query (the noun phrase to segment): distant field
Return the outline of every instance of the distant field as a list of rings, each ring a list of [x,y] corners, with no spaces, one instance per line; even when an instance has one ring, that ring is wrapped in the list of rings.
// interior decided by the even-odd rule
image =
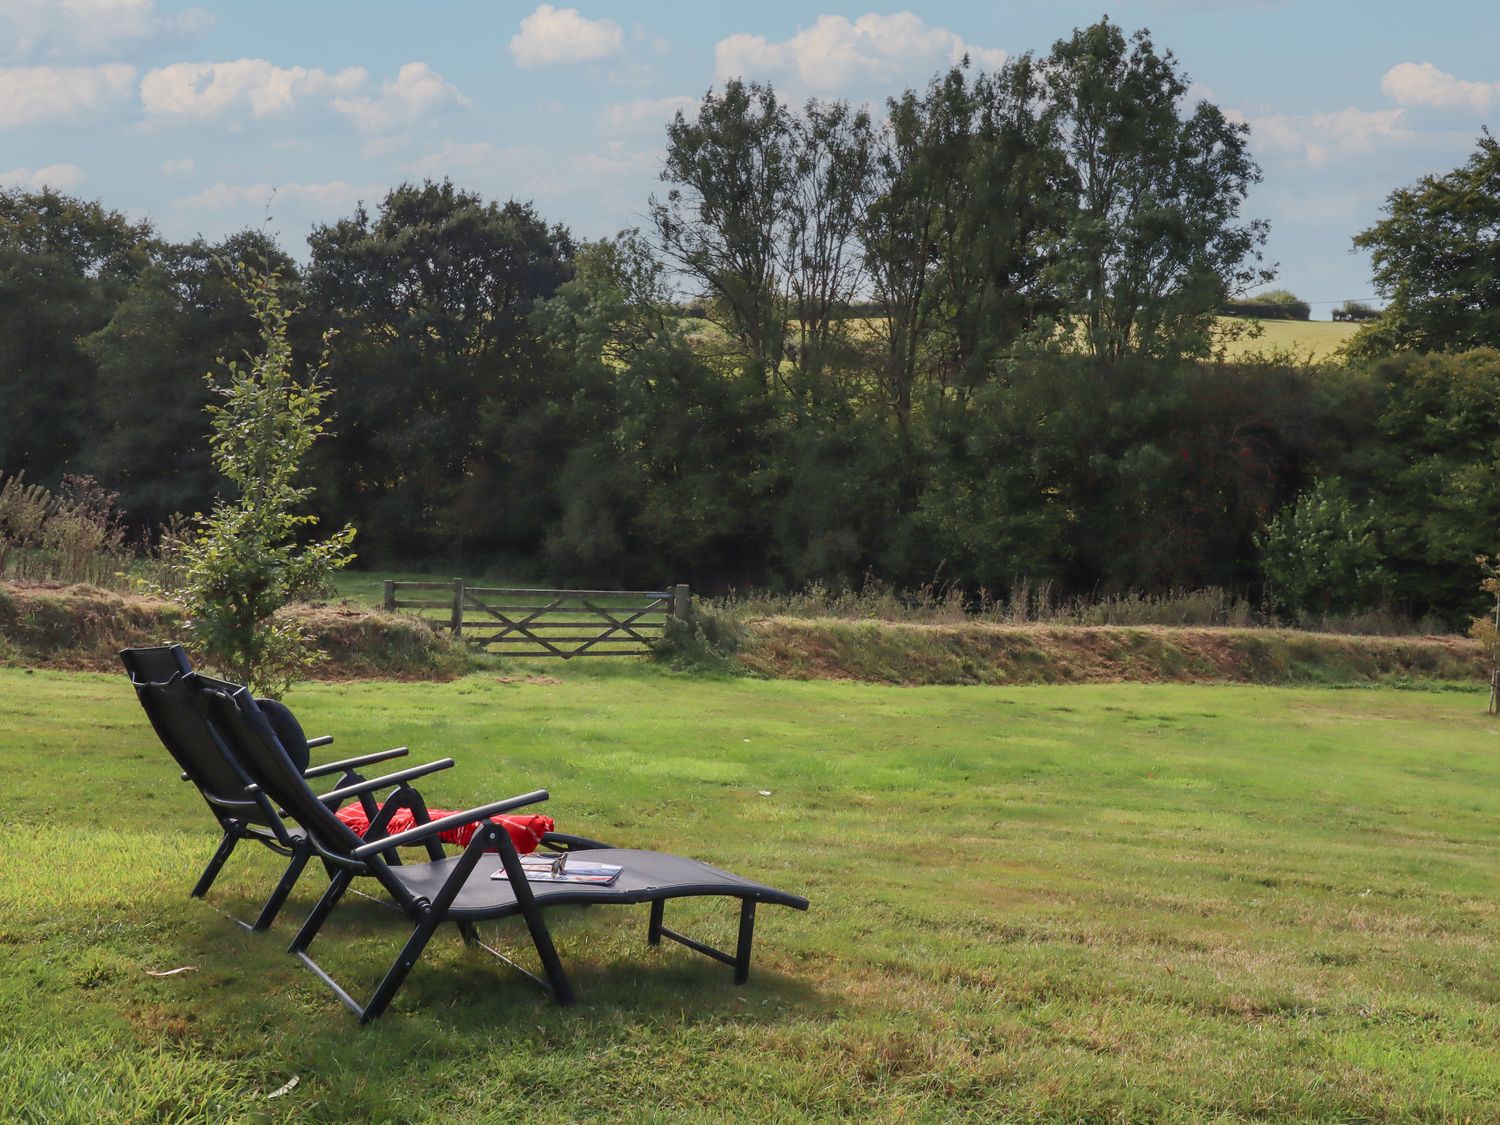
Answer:
[[[1359,325],[1351,322],[1269,320],[1257,322],[1264,331],[1258,338],[1237,341],[1228,349],[1232,356],[1256,354],[1290,353],[1299,358],[1318,360],[1328,359],[1358,331]],[[1220,318],[1221,323],[1236,323],[1229,318]]]
[[[679,947],[646,945],[646,909],[554,910],[554,934],[579,990],[578,1006],[561,1011],[519,976],[441,933],[380,1025],[362,1030],[284,945],[327,877],[313,863],[271,934],[247,934],[218,912],[247,915],[280,871],[269,852],[242,845],[205,902],[186,894],[215,841],[207,813],[154,738],[123,677],[0,669],[0,1074],[6,1121],[982,1121],[986,1122],[1495,1121],[1500,1084],[1500,748],[1481,688],[1470,693],[1157,686],[910,688],[698,678],[603,662],[594,666],[522,665],[446,683],[307,685],[289,697],[310,731],[339,737],[320,759],[409,742],[418,761],[451,754],[459,766],[420,783],[432,803],[453,808],[544,785],[560,827],[620,843],[689,853],[809,896],[811,912],[761,908],[751,982],[735,989],[726,969]],[[366,993],[406,936],[398,920],[369,901],[342,906],[320,938],[319,960]],[[666,920],[716,944],[733,941],[733,912],[720,903],[676,903]],[[518,920],[486,928],[486,940],[534,965]]]
[[[1264,329],[1258,338],[1236,341],[1228,350],[1232,357],[1260,354],[1290,354],[1299,359],[1318,361],[1328,359],[1358,330],[1359,325],[1351,322],[1266,320],[1257,323]],[[730,345],[720,329],[706,321],[696,320],[687,323],[702,350],[713,352],[722,351]],[[856,336],[867,336],[873,332],[870,320],[853,321]],[[1219,318],[1221,323],[1229,325],[1246,323],[1234,318]]]

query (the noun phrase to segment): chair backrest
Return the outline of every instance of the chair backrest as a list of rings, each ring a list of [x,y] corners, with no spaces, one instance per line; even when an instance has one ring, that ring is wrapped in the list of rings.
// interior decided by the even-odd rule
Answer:
[[[247,778],[227,752],[215,729],[207,720],[196,677],[180,644],[150,648],[128,649],[120,654],[142,705],[161,742],[213,808],[261,825],[275,820],[259,802],[245,792]]]
[[[326,856],[365,865],[364,861],[355,861],[351,852],[365,842],[333,814],[311,789],[278,737],[277,730],[246,688],[198,674],[194,676],[203,692],[209,719],[249,778],[307,832],[316,847]]]

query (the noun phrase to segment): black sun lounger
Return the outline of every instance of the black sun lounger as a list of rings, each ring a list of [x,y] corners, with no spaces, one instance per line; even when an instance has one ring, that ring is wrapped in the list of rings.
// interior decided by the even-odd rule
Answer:
[[[805,899],[686,858],[654,852],[611,848],[578,838],[548,834],[543,843],[586,853],[590,859],[623,867],[618,879],[610,886],[528,882],[509,834],[487,818],[548,800],[548,792],[539,790],[454,814],[391,836],[381,836],[390,801],[364,840],[350,830],[309,787],[283,747],[272,724],[248,692],[231,684],[207,689],[210,717],[249,777],[297,823],[332,874],[331,882],[289,947],[364,1023],[381,1016],[440,925],[455,922],[466,943],[479,944],[475,923],[519,915],[524,919],[547,979],[535,978],[563,1005],[574,996],[542,915],[542,907],[565,903],[650,904],[647,941],[656,945],[664,936],[733,967],[736,984],[748,978],[757,903],[776,903],[804,911],[809,905]],[[308,955],[308,948],[354,878],[363,875],[374,876],[415,926],[407,942],[367,1002],[361,1005]],[[668,899],[706,895],[736,898],[741,904],[737,949],[729,955],[664,926],[664,904]],[[433,840],[440,831],[484,821],[462,853],[423,863],[393,864],[396,847]],[[400,774],[345,788],[344,793],[389,785]],[[509,879],[491,878],[501,863]]]
[[[123,650],[120,655],[141,703],[158,737],[181,769],[181,778],[194,784],[222,831],[221,841],[190,894],[203,898],[240,840],[253,840],[288,858],[286,870],[253,923],[239,923],[252,930],[263,930],[270,926],[314,851],[302,829],[284,822],[264,794],[246,790],[250,782],[205,716],[206,702],[198,674],[193,671],[181,644]],[[307,766],[305,748],[331,743],[331,736],[302,741],[300,775],[307,778],[338,774],[340,787],[362,782],[357,767],[406,755],[406,747],[317,766]]]

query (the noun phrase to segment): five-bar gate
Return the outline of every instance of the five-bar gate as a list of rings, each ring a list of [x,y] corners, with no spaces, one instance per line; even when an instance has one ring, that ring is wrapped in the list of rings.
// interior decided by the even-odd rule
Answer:
[[[468,586],[462,578],[448,582],[384,582],[384,606],[389,610],[444,611],[451,631],[476,647],[508,655],[570,659],[575,656],[639,655],[660,635],[669,617],[689,615],[690,587],[680,584],[661,591],[566,590]],[[407,591],[418,594],[414,599],[401,597]],[[443,599],[435,596],[439,590],[449,595]]]

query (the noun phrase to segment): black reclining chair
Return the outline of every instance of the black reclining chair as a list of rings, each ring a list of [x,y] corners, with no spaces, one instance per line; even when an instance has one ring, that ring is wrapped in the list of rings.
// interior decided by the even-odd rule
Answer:
[[[480,944],[474,923],[520,914],[526,923],[547,979],[536,978],[562,1005],[574,998],[540,908],[561,903],[650,904],[647,940],[656,945],[664,936],[733,967],[736,984],[748,978],[757,903],[777,903],[805,911],[808,900],[685,858],[654,852],[612,848],[576,837],[548,833],[543,845],[561,850],[585,851],[590,859],[624,868],[612,886],[528,882],[509,833],[488,818],[549,799],[543,789],[422,823],[405,832],[384,836],[384,826],[398,800],[388,799],[363,839],[330,812],[329,798],[363,795],[452,765],[451,759],[344,787],[319,798],[289,755],[270,719],[245,688],[197,678],[208,698],[208,717],[254,784],[252,791],[278,803],[331,872],[330,884],[289,947],[364,1023],[381,1016],[441,923],[454,922],[467,943]],[[375,877],[415,926],[407,942],[367,1002],[359,1005],[306,951],[354,878],[362,875]],[[667,928],[663,923],[667,899],[706,895],[738,898],[741,904],[737,951],[730,955]],[[441,831],[476,822],[481,826],[461,854],[401,865],[395,861],[397,847],[433,841]],[[508,878],[494,878],[497,860]]]
[[[142,705],[162,743],[180,767],[182,780],[193,782],[222,831],[221,841],[190,894],[203,898],[240,840],[256,841],[290,860],[283,874],[253,923],[239,922],[253,931],[270,927],[313,852],[305,831],[285,822],[264,794],[247,790],[250,780],[226,749],[216,729],[205,719],[206,700],[181,644],[124,650],[120,655]],[[282,725],[287,741],[301,747],[300,775],[305,779],[338,774],[340,787],[362,782],[358,767],[406,755],[405,747],[318,766],[307,765],[307,748],[332,743],[331,735],[310,740],[301,739],[288,711]],[[365,807],[368,814],[374,815],[373,801]]]

